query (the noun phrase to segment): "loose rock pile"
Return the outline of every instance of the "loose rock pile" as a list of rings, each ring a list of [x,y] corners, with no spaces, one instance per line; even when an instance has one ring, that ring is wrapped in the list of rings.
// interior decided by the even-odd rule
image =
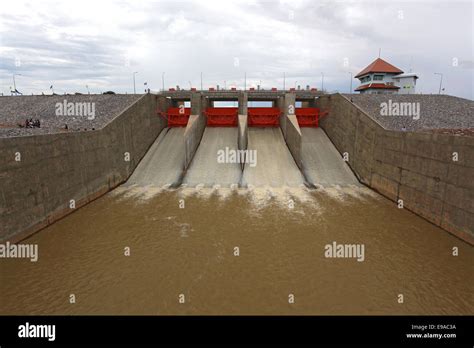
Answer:
[[[55,95],[51,96],[4,96],[0,97],[0,137],[9,137],[56,133],[61,132],[84,131],[96,130],[101,128],[117,116],[129,106],[141,97],[141,95]],[[70,115],[58,113],[58,103],[64,105],[65,100],[68,103],[94,103],[94,118],[76,114]],[[40,120],[40,127],[30,128],[24,127],[26,119]],[[23,124],[23,128],[19,127]]]
[[[450,130],[465,130],[474,128],[474,102],[470,100],[446,95],[424,95],[370,94],[345,94],[343,95],[362,109],[371,117],[387,129],[393,130],[422,131],[439,129]],[[419,118],[413,115],[405,116],[383,115],[382,110],[382,102],[389,106],[389,102],[393,105],[397,103],[419,103]]]

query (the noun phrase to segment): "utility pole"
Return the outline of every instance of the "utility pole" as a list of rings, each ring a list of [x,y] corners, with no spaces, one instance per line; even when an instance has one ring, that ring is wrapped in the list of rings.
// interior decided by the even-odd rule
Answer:
[[[165,85],[164,80],[165,72],[162,72],[162,90],[164,93],[165,89]]]
[[[246,71],[244,74],[244,92],[246,89]]]
[[[325,73],[321,72],[322,80],[321,92],[324,92],[324,74]]]
[[[433,73],[436,75],[440,75],[441,78],[440,79],[439,91],[438,94],[441,94],[442,84],[443,78],[443,74],[441,73]]]
[[[135,75],[139,72],[133,72],[133,80],[134,90],[134,94],[136,94],[136,88],[135,79]]]

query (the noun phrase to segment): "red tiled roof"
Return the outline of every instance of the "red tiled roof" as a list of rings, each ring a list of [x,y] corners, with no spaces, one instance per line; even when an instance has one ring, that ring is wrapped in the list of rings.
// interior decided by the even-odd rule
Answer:
[[[369,89],[373,88],[374,89],[398,89],[401,87],[390,85],[389,85],[382,83],[370,83],[368,84],[362,85],[356,88],[355,91],[357,91]]]
[[[403,71],[392,65],[380,58],[378,58],[374,61],[368,66],[356,75],[354,78],[357,78],[366,74],[371,73],[383,72],[386,73],[394,73],[398,74],[403,73]]]

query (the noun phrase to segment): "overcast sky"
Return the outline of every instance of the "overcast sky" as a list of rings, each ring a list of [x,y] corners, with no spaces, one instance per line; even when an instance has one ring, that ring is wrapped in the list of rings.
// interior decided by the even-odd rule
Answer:
[[[283,76],[286,72],[286,88],[297,85],[321,88],[321,73],[324,73],[324,88],[330,91],[349,92],[351,71],[354,75],[374,60],[381,50],[381,57],[406,72],[412,71],[418,74],[417,92],[438,93],[440,77],[434,72],[442,72],[444,93],[473,99],[474,82],[473,23],[473,1],[297,1],[244,1],[209,0],[189,1],[40,1],[0,0],[0,93],[9,94],[13,74],[22,74],[16,80],[18,90],[26,94],[51,93],[49,87],[53,84],[55,93],[86,92],[87,84],[92,94],[109,90],[133,93],[133,72],[138,71],[136,78],[137,93],[144,91],[144,81],[153,90],[161,89],[163,71],[166,88],[178,85],[182,88],[200,87],[200,75],[202,71],[204,89],[215,85],[243,88],[245,72],[247,76],[247,88],[261,83],[263,88],[283,87]],[[358,80],[353,79],[353,89],[358,85]]]

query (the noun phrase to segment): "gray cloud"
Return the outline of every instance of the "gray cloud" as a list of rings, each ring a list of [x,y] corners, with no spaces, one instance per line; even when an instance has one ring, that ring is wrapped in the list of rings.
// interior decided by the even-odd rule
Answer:
[[[189,83],[198,88],[200,84],[200,72],[204,77],[204,87],[227,84],[243,87],[245,72],[248,86],[262,82],[264,87],[282,87],[284,71],[287,77],[287,87],[296,84],[320,87],[323,71],[325,88],[334,91],[348,92],[350,72],[355,74],[377,57],[380,47],[384,59],[406,71],[411,68],[419,74],[418,92],[437,93],[439,80],[434,72],[443,72],[446,93],[473,99],[473,71],[472,2],[468,1],[399,1],[252,1],[100,1],[56,2],[19,1],[2,4],[0,11],[0,91],[9,94],[13,74],[22,74],[17,77],[17,88],[26,93],[48,92],[52,83],[57,92],[84,92],[87,84],[93,92],[109,90],[128,93],[133,90],[132,73],[137,70],[137,89],[142,91],[145,80],[153,90],[161,89],[161,78],[164,71],[166,87],[178,85],[188,89]]]

